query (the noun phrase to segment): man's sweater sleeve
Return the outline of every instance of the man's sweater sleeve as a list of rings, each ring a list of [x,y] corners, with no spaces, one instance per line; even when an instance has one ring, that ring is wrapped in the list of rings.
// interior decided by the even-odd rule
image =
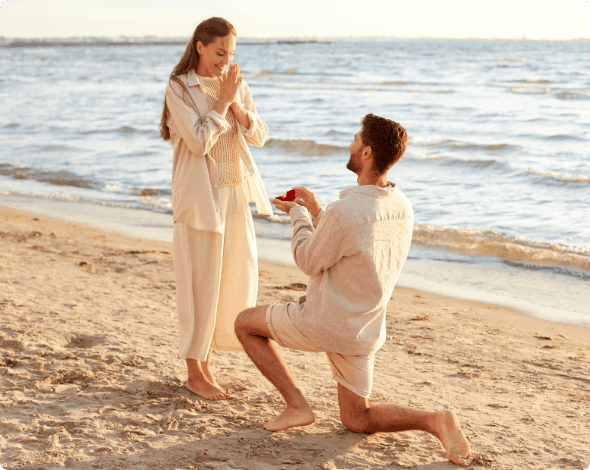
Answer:
[[[315,229],[310,215],[307,209],[301,206],[290,209],[290,219],[294,230],[291,245],[295,263],[306,275],[315,276],[330,268],[344,256],[346,248],[345,234],[334,211],[327,210],[322,212],[321,221]]]

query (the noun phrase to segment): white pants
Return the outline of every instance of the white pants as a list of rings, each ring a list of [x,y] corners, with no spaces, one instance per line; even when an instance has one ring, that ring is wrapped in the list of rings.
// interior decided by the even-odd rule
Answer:
[[[243,350],[234,332],[234,321],[241,311],[256,305],[258,285],[258,263],[253,221],[242,185],[234,187],[221,187],[223,233],[200,231],[179,222],[174,223],[173,253],[176,282],[177,305],[179,324],[179,358],[205,361],[210,348],[218,350],[231,351]]]

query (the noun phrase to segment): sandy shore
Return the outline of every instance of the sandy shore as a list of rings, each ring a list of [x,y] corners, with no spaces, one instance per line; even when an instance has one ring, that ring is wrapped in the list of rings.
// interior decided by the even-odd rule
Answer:
[[[214,353],[214,367],[220,382],[233,390],[235,399],[213,403],[198,399],[184,388],[185,367],[177,357],[174,279],[170,244],[103,232],[0,206],[0,465],[7,470],[72,468],[81,469],[399,469],[442,470],[456,467],[446,461],[441,444],[424,432],[360,435],[345,430],[339,422],[335,386],[323,355],[285,351],[285,356],[316,412],[317,422],[308,428],[272,434],[260,426],[282,409],[282,400],[242,353]],[[438,296],[397,287],[388,309],[388,340],[377,356],[373,402],[392,402],[429,410],[447,408],[455,410],[478,458],[471,466],[498,469],[586,469],[590,464],[590,329],[541,321],[502,307]],[[291,285],[308,281],[297,268],[261,261],[259,304],[293,300],[303,293]]]

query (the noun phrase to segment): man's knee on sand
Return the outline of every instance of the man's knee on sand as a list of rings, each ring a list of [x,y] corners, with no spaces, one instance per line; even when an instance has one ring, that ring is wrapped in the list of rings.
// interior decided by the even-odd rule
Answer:
[[[373,426],[371,425],[369,409],[367,408],[363,410],[346,410],[341,407],[340,410],[340,418],[344,427],[350,431],[357,433],[372,433]]]
[[[340,418],[342,423],[345,428],[353,432],[360,433],[372,433],[373,428],[370,417],[369,403],[368,399],[362,397],[348,389],[339,383],[338,386],[338,399],[340,411]]]

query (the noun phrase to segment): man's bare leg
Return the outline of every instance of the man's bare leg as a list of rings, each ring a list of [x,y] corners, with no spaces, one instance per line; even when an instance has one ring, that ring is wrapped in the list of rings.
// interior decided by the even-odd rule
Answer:
[[[286,408],[277,418],[263,425],[267,430],[279,431],[298,426],[305,426],[313,423],[315,419],[313,412],[291,374],[274,341],[270,339],[272,336],[266,323],[265,317],[267,305],[244,310],[237,318],[235,324],[235,332],[244,349],[250,358],[261,372],[278,390],[286,401]]]
[[[210,351],[205,362],[194,359],[186,359],[188,374],[187,388],[192,392],[208,400],[217,400],[231,398],[217,383],[211,373],[210,368]]]
[[[361,433],[394,432],[417,430],[428,432],[438,438],[446,449],[448,459],[453,463],[464,466],[468,465],[473,459],[469,457],[470,447],[459,425],[454,413],[450,411],[432,412],[425,412],[390,404],[370,405],[369,400],[361,397],[338,383],[338,396],[341,419],[344,426],[351,431]]]

